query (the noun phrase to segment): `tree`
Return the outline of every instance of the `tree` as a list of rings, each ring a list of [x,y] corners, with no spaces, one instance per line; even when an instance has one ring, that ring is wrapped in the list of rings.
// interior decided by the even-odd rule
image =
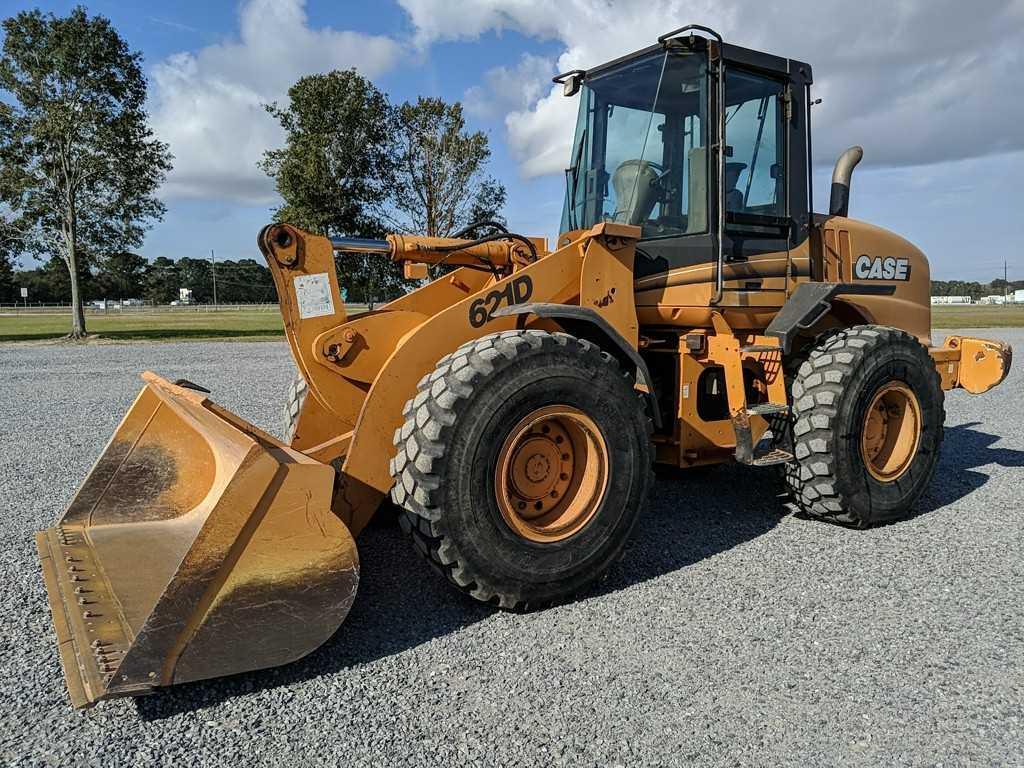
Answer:
[[[88,270],[90,257],[138,247],[149,224],[163,215],[165,206],[153,196],[171,166],[167,146],[154,138],[145,111],[146,85],[139,52],[132,52],[108,20],[100,16],[90,17],[78,6],[64,19],[35,10],[18,14],[2,22],[5,34],[0,62],[0,89],[11,97],[0,102],[0,201],[10,208],[9,226],[15,231],[20,250],[42,257],[60,256],[67,270],[73,311],[71,338],[82,338],[86,332],[80,277]]]
[[[99,269],[97,277],[97,287],[103,294],[102,298],[120,299],[141,297],[145,280],[150,263],[143,257],[128,251],[120,251],[105,255],[99,262]]]
[[[351,69],[302,78],[290,90],[287,108],[273,104],[266,107],[286,131],[286,147],[265,153],[261,166],[274,179],[285,204],[275,212],[277,219],[325,235],[382,237],[389,229],[435,236],[447,236],[475,221],[498,218],[506,197],[504,187],[484,171],[490,155],[486,134],[467,132],[461,106],[436,99],[422,99],[395,109],[371,83]],[[396,295],[410,286],[393,266],[378,256],[346,254],[339,257],[339,273],[352,301],[372,301]]]
[[[20,294],[16,281],[11,259],[4,252],[0,251],[0,302],[7,303],[13,303],[19,298]]]
[[[144,299],[159,304],[167,304],[179,298],[179,289],[181,285],[176,265],[174,261],[164,256],[159,256],[149,266],[142,287]]]
[[[70,288],[69,274],[63,259],[58,256],[53,256],[36,269],[21,271],[15,274],[18,286],[28,288],[30,302],[55,303],[66,302]],[[83,301],[87,301],[95,295],[92,274],[87,270],[79,272],[79,284]]]
[[[265,152],[261,167],[273,179],[285,204],[274,213],[277,219],[319,234],[361,237],[380,237],[386,234],[380,214],[389,195],[393,169],[391,108],[385,95],[353,69],[303,77],[290,88],[288,106],[264,105],[286,131],[285,147]],[[357,300],[372,298],[375,291],[383,290],[395,268],[378,258],[345,257],[340,271],[350,295]]]
[[[5,226],[6,222],[5,217],[0,217],[0,302],[14,302],[20,294],[15,283],[14,270],[14,263],[15,251],[11,234]]]
[[[196,303],[212,303],[213,295],[213,276],[211,262],[205,258],[182,257],[175,263],[180,287],[192,290],[192,300]]]
[[[448,236],[476,221],[497,218],[505,200],[505,187],[484,172],[491,153],[485,132],[467,132],[461,103],[448,104],[439,98],[420,98],[414,104],[406,102],[398,108],[397,165],[392,200],[394,212],[392,222],[402,230],[432,236]]]
[[[231,302],[248,303],[276,301],[277,297],[271,274],[268,267],[249,258],[237,261],[227,260],[217,262],[216,267],[219,300],[223,302]]]

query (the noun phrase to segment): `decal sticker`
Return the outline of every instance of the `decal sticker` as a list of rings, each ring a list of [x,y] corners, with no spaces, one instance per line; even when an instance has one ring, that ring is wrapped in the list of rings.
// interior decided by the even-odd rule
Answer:
[[[883,257],[871,257],[865,254],[857,258],[854,267],[854,276],[861,280],[886,280],[907,281],[910,277],[911,270],[908,258]]]
[[[474,300],[469,307],[469,322],[474,328],[478,328],[493,319],[493,315],[502,305],[511,306],[524,303],[530,299],[533,290],[532,281],[529,276],[523,275],[510,281],[502,288],[491,291],[485,296]]]
[[[333,315],[335,312],[329,277],[327,273],[320,273],[308,275],[299,275],[294,278],[294,286],[300,318],[305,319]]]

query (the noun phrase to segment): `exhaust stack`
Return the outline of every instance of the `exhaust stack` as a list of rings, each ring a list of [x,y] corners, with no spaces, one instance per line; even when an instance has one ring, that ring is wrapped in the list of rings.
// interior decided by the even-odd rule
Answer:
[[[855,146],[846,150],[837,160],[832,177],[831,194],[829,214],[834,216],[848,217],[849,207],[851,178],[854,169],[861,161],[863,157],[863,149],[859,146]]]

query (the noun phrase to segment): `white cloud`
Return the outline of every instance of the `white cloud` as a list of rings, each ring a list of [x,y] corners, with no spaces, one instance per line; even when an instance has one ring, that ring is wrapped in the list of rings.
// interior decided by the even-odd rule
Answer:
[[[857,142],[865,146],[867,164],[894,166],[927,164],[1024,149],[1024,101],[1016,97],[1018,74],[1024,64],[1024,0],[993,0],[966,6],[959,0],[866,0],[862,2],[786,0],[774,3],[753,3],[668,0],[572,0],[554,4],[547,0],[398,0],[411,17],[420,46],[439,40],[473,39],[489,31],[514,30],[533,37],[559,40],[565,47],[556,64],[559,71],[589,67],[654,43],[657,35],[690,21],[715,26],[729,42],[809,62],[816,73],[815,96],[826,100],[814,110],[815,153],[819,161],[828,162],[844,148]],[[568,163],[576,101],[562,97],[559,88],[547,88],[525,109],[511,109],[506,119],[509,145],[527,177],[559,171]]]
[[[464,94],[463,102],[468,112],[479,117],[489,118],[504,115],[511,111],[526,110],[547,93],[551,77],[555,74],[554,63],[549,59],[531,54],[523,54],[518,63],[513,67],[500,66],[489,70],[484,74],[484,86],[472,86]]]
[[[328,28],[309,28],[303,0],[248,0],[240,7],[238,39],[211,45],[193,53],[179,53],[156,65],[152,73],[152,125],[158,136],[169,144],[176,161],[163,194],[170,198],[227,198],[252,204],[267,203],[273,199],[273,185],[256,165],[265,150],[282,144],[282,134],[276,122],[264,111],[262,104],[286,98],[287,89],[303,75],[353,67],[371,79],[394,66],[401,50],[393,39]]]

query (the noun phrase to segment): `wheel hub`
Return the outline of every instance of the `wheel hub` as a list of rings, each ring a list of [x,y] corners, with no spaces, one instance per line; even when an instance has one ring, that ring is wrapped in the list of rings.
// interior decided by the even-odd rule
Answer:
[[[557,541],[571,536],[583,528],[597,510],[606,488],[608,469],[608,453],[605,441],[594,421],[577,409],[567,406],[551,406],[535,410],[513,428],[500,450],[495,473],[495,487],[499,511],[512,530],[527,539],[539,542]]]
[[[865,466],[873,477],[881,482],[893,482],[905,473],[916,455],[920,442],[922,422],[920,404],[914,392],[903,382],[890,382],[877,391],[866,413],[861,435],[861,451]]]

